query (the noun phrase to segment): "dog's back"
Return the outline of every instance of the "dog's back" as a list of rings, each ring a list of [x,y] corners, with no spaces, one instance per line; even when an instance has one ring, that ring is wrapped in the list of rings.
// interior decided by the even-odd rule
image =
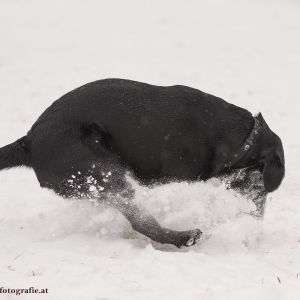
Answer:
[[[101,137],[111,151],[120,157],[124,164],[132,168],[141,179],[161,179],[167,177],[179,177],[176,179],[196,179],[199,173],[207,172],[209,162],[212,157],[216,146],[215,141],[230,135],[233,139],[244,130],[244,135],[251,130],[253,121],[250,113],[221,99],[197,90],[184,86],[161,87],[133,81],[118,79],[106,79],[87,84],[65,95],[57,101],[44,112],[29,132],[28,137],[31,142],[31,148],[34,161],[42,160],[46,162],[51,161],[51,157],[56,156],[60,152],[71,153],[82,137],[82,128],[93,124],[101,129]],[[175,156],[188,157],[189,165],[185,172],[182,168],[186,161],[179,162],[171,173],[162,165],[165,160],[168,165]]]

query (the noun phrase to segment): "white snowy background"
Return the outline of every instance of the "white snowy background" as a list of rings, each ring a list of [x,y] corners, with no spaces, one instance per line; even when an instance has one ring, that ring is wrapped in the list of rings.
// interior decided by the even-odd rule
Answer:
[[[87,82],[108,77],[120,77],[162,85],[185,84],[221,97],[254,113],[261,111],[271,128],[282,138],[286,156],[286,177],[280,189],[269,196],[264,221],[257,221],[247,214],[253,208],[252,204],[228,191],[216,180],[198,184],[175,183],[150,189],[136,185],[137,197],[164,225],[178,229],[201,228],[206,234],[199,244],[186,250],[156,244],[133,231],[127,221],[116,211],[106,210],[87,201],[65,200],[46,190],[41,189],[32,170],[14,169],[0,173],[0,287],[13,288],[49,288],[49,294],[20,296],[0,294],[0,299],[108,300],[163,299],[267,299],[300,299],[300,188],[299,184],[300,80],[300,0],[271,0],[139,1],[53,0],[49,1],[29,0],[0,0],[0,147],[24,135],[43,110],[63,94]]]

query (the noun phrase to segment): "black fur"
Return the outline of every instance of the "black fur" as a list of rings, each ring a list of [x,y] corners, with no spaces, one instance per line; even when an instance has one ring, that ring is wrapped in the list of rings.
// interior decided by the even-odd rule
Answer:
[[[31,166],[31,162],[30,149],[29,149],[26,141],[26,137],[23,137],[15,142],[0,148],[0,170],[19,166]]]
[[[131,223],[134,229],[161,243],[171,243],[179,247],[192,245],[201,235],[200,229],[180,232],[161,227],[151,215],[135,205],[133,201],[133,192],[125,177],[126,172],[130,172],[143,184],[161,183],[177,180],[185,180],[189,181],[204,180],[215,176],[220,177],[242,168],[259,170],[263,178],[265,193],[274,191],[280,184],[284,175],[284,154],[280,139],[271,131],[261,115],[257,116],[261,125],[261,130],[254,144],[246,154],[230,168],[225,167],[239,150],[253,129],[254,119],[248,111],[216,97],[186,86],[161,87],[123,79],[108,79],[90,83],[72,91],[53,103],[40,117],[25,137],[12,144],[0,149],[0,169],[23,165],[33,167],[41,186],[49,188],[66,197],[91,197],[104,199],[109,193],[109,204],[121,211]],[[241,189],[244,182],[235,185]]]

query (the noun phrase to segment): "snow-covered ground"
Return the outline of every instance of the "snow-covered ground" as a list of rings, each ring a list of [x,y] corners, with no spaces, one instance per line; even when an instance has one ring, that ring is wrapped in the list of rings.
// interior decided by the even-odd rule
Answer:
[[[0,299],[52,299],[57,300],[172,299],[300,299],[300,198],[299,172],[300,54],[300,1],[274,0],[139,1],[53,0],[49,1],[27,0],[0,0],[0,141],[2,146],[24,135],[42,111],[53,101],[66,92],[89,81],[109,77],[123,77],[160,85],[184,84],[198,88],[256,112],[261,111],[272,129],[280,135],[285,147],[287,171],[285,180],[279,190],[269,196],[264,221],[256,221],[247,214],[252,208],[252,204],[228,191],[216,180],[198,184],[175,183],[150,189],[136,185],[137,197],[164,225],[179,229],[200,228],[207,234],[197,246],[184,250],[157,244],[134,232],[124,218],[114,210],[106,210],[87,201],[65,200],[48,191],[40,188],[32,170],[14,169],[0,173],[0,288],[48,288],[49,294],[19,295],[0,294]]]

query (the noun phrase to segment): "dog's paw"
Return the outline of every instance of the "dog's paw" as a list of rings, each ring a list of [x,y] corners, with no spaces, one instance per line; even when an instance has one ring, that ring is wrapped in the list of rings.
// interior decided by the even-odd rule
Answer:
[[[196,230],[185,231],[180,233],[180,235],[181,235],[177,241],[176,246],[179,248],[185,247],[189,247],[195,245],[197,241],[201,238],[202,233],[200,229],[194,229]]]
[[[201,237],[202,233],[200,229],[196,229],[192,231],[190,237],[185,244],[186,247],[189,247],[194,245]]]

